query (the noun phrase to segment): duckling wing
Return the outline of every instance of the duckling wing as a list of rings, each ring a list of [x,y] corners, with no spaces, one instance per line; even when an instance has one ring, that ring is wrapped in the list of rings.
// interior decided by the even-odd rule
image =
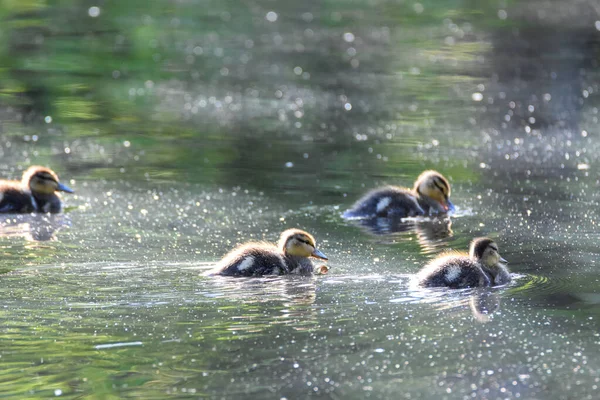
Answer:
[[[19,212],[19,211],[14,204],[0,204],[0,213],[14,213]]]
[[[348,219],[357,218],[366,218],[379,216],[411,217],[425,214],[424,210],[419,204],[417,200],[410,190],[399,187],[389,186],[372,190],[359,199],[352,207],[343,214],[343,217]]]
[[[256,243],[251,243],[235,249],[224,257],[210,273],[227,276],[251,276],[274,275],[287,273],[286,265],[283,257],[275,247],[275,246]]]
[[[5,192],[0,191],[0,213],[27,213],[35,211],[35,206],[34,201],[31,196],[26,193],[20,191],[14,190],[3,191]]]
[[[466,256],[454,254],[445,254],[433,260],[424,267],[417,275],[417,281],[420,286],[427,287],[440,287],[461,288],[490,286],[491,282],[487,274],[485,274],[480,266],[470,258]]]

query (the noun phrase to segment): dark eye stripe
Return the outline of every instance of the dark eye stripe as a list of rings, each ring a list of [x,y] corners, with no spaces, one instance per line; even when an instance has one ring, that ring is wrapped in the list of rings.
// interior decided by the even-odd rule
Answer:
[[[443,179],[437,176],[436,181],[447,190],[449,190],[449,186],[447,182]]]
[[[301,237],[294,237],[294,239],[298,240],[298,241],[308,245],[313,246],[311,242]]]
[[[446,193],[442,187],[443,186],[440,186],[434,179],[433,183],[435,187],[436,186],[442,193],[443,194],[445,195]]]
[[[36,175],[36,177],[40,179],[45,180],[55,181],[55,179],[50,175]]]

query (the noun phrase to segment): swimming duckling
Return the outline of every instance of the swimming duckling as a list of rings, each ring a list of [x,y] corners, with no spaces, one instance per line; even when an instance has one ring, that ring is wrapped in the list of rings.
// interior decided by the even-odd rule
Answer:
[[[477,238],[471,241],[469,255],[458,252],[450,252],[439,256],[430,262],[417,274],[416,279],[419,285],[425,287],[436,287],[445,286],[453,288],[480,287],[500,285],[507,283],[511,280],[509,272],[504,264],[508,262],[499,255],[497,243],[488,238]]]
[[[309,275],[313,273],[313,265],[309,257],[327,260],[326,256],[316,248],[315,239],[307,232],[297,229],[288,229],[282,233],[277,246],[267,242],[253,242],[244,244],[234,249],[225,256],[208,275],[243,276],[251,276],[293,274]]]
[[[21,181],[0,180],[0,213],[30,213],[35,211],[40,212],[59,213],[62,208],[62,204],[59,195],[55,192],[60,191],[73,193],[73,190],[59,182],[57,175],[51,169],[39,166],[31,166],[23,174]]]
[[[447,179],[437,171],[427,170],[419,175],[412,189],[395,186],[389,186],[373,189],[361,198],[348,210],[343,214],[343,218],[353,218],[386,217],[391,216],[404,218],[425,215],[447,213],[454,210],[454,206],[449,199],[451,189]]]

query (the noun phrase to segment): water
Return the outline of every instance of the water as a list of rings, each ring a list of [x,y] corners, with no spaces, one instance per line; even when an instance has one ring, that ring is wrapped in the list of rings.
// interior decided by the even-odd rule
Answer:
[[[600,48],[595,4],[466,2],[336,2],[172,2],[65,3],[52,7],[37,3],[1,6],[0,175],[17,179],[28,164],[48,164],[78,193],[65,196],[66,212],[58,216],[26,215],[1,217],[0,396],[7,398],[382,398],[595,399],[600,385],[598,259],[598,63]],[[248,279],[210,278],[202,276],[227,250],[247,239],[275,240],[289,226],[307,229],[330,260],[327,276]],[[339,217],[364,191],[383,183],[409,185],[426,168],[435,168],[451,179],[456,214],[446,221],[377,221],[369,225]],[[486,290],[416,290],[409,279],[434,255],[447,248],[465,250],[473,236],[493,236],[515,276],[510,286]]]

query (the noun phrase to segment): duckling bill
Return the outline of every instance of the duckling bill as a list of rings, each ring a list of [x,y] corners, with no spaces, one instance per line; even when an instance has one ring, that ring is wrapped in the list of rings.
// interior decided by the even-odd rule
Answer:
[[[317,249],[314,237],[307,232],[297,229],[288,229],[282,233],[277,246],[267,242],[252,242],[241,245],[224,256],[214,269],[210,271],[208,275],[239,276],[256,276],[289,274],[312,275],[315,267],[309,257],[325,260],[329,259],[321,251]]]
[[[416,180],[412,189],[395,186],[389,186],[377,188],[367,193],[361,198],[348,210],[342,215],[345,218],[398,217],[402,218],[447,213],[455,209],[449,198],[451,191],[450,184],[444,176],[437,171],[429,170],[423,172]]]
[[[510,273],[504,264],[508,262],[500,256],[497,244],[489,238],[476,238],[471,242],[469,254],[457,252],[452,252],[440,255],[426,265],[417,275],[416,279],[419,285],[425,287],[445,287],[455,288],[484,287],[502,285],[511,281]]]
[[[33,212],[58,213],[62,210],[62,203],[60,197],[57,192],[61,192],[73,193],[73,190],[67,186],[59,182],[57,174],[49,168],[38,166],[33,166],[24,171],[21,181],[4,180],[0,180],[0,213],[29,213]]]

